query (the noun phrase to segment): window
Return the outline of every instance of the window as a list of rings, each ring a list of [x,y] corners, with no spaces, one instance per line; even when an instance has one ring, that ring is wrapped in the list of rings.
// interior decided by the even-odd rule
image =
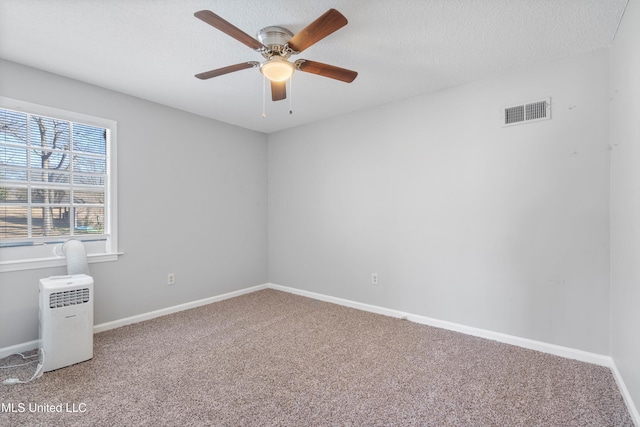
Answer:
[[[60,244],[70,238],[84,241],[90,261],[112,260],[117,257],[115,162],[115,140],[116,122],[27,103],[0,97],[0,271],[4,271],[60,265],[64,265],[64,258],[59,250]]]

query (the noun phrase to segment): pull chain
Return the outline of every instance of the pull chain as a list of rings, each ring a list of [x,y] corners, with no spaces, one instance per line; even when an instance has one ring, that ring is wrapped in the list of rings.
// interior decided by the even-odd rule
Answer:
[[[292,88],[293,75],[291,75],[291,77],[289,79],[289,105],[290,103],[289,113],[290,115],[293,114],[292,107],[292,97],[293,93]]]
[[[263,90],[262,109],[262,117],[265,118],[266,118],[266,77],[263,76]]]

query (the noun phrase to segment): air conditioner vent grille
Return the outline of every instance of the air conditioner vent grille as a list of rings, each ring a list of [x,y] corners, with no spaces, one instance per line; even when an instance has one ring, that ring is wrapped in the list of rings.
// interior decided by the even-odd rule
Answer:
[[[54,308],[58,308],[81,304],[88,303],[90,299],[90,293],[89,288],[85,288],[81,289],[76,289],[67,291],[52,293],[50,296],[49,307],[53,309]]]
[[[526,105],[526,116],[527,120],[532,120],[537,119],[546,118],[547,105],[546,101],[542,101],[538,102],[532,103]]]
[[[523,105],[513,107],[505,108],[505,124],[511,124],[521,122],[525,120],[525,109]]]
[[[551,117],[551,98],[545,99],[523,104],[509,106],[504,108],[503,126],[508,126],[544,120],[549,120]]]

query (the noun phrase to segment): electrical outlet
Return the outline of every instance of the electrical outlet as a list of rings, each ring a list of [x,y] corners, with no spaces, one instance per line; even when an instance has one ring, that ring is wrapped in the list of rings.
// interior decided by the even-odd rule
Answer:
[[[170,285],[174,285],[175,283],[175,273],[169,273],[167,277],[167,284]]]
[[[377,273],[372,273],[371,276],[371,281],[372,285],[377,285],[379,284],[379,280],[378,275]]]

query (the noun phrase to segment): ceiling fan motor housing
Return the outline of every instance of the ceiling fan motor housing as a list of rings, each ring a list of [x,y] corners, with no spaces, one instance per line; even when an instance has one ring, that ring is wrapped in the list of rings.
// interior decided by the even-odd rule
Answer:
[[[291,54],[284,51],[284,47],[293,36],[292,32],[285,28],[277,26],[270,26],[262,29],[258,32],[256,38],[265,46],[269,49],[269,53],[272,54],[277,53],[284,56],[288,56]]]

